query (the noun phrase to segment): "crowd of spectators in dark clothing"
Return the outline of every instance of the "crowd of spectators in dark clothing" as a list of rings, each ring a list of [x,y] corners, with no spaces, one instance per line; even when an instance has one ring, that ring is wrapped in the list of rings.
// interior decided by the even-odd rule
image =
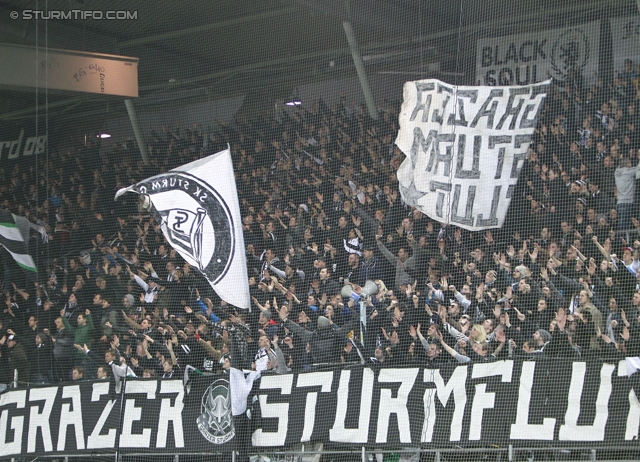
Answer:
[[[233,341],[240,357],[235,362],[247,368],[304,371],[319,363],[363,362],[375,366],[411,364],[436,368],[447,362],[480,362],[511,358],[565,357],[611,361],[640,354],[640,246],[636,183],[640,143],[637,108],[640,98],[637,69],[629,62],[609,85],[600,79],[590,88],[575,79],[551,87],[503,229],[474,233],[440,223],[401,203],[395,172],[405,156],[395,146],[399,106],[381,111],[376,122],[345,101],[330,107],[319,101],[271,119],[226,125],[206,134],[199,125],[186,129],[164,127],[148,134],[149,163],[141,162],[134,145],[116,146],[105,163],[84,155],[88,148],[51,148],[47,165],[18,164],[0,169],[0,206],[43,226],[46,232],[34,235],[28,246],[40,269],[37,285],[11,270],[11,257],[3,251],[5,307],[0,314],[0,383],[12,382],[16,369],[19,382],[42,383],[125,374],[154,378],[174,378],[189,365],[203,372],[220,372]],[[224,148],[231,145],[241,210],[249,281],[238,281],[237,289],[251,291],[252,310],[239,310],[216,297],[206,280],[168,245],[156,220],[141,208],[135,195],[113,202],[116,190]],[[377,294],[365,297],[362,287],[374,280]],[[360,336],[360,309],[366,310],[367,328]]]

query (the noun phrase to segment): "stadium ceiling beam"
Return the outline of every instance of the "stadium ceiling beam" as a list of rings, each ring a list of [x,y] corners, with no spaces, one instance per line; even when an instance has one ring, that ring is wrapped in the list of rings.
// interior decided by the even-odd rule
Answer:
[[[267,11],[243,17],[226,20],[189,28],[181,29],[155,35],[122,41],[118,41],[118,46],[126,48],[154,43],[165,40],[206,32],[210,32],[214,30],[226,28],[242,24],[269,19],[295,13],[299,11],[297,7],[289,7],[276,10]]]
[[[249,64],[232,68],[225,69],[214,73],[183,79],[179,79],[173,83],[152,84],[139,87],[141,93],[153,91],[170,89],[177,86],[190,85],[239,73],[244,73],[274,66],[279,66],[320,58],[350,55],[351,51],[347,46],[339,49],[324,50]],[[497,20],[486,21],[482,23],[465,26],[460,30],[455,28],[418,37],[406,38],[383,44],[369,45],[360,47],[364,51],[368,51],[414,44],[451,36],[457,36],[459,32],[477,32],[486,29],[494,29],[506,24],[535,18],[539,16],[539,12],[535,12]],[[35,113],[35,106],[7,113],[0,114],[0,120],[9,120],[14,117],[21,117]],[[609,2],[598,0],[579,5],[582,11],[593,8],[602,9],[608,8],[615,0]],[[49,109],[62,107],[88,100],[88,98],[70,97],[70,98],[49,104]],[[575,5],[550,10],[548,14],[559,14],[575,12]],[[89,100],[96,100],[92,96]]]
[[[359,50],[354,31],[351,23],[344,20],[343,25],[353,59],[364,96],[370,117],[374,120],[378,120],[378,114],[374,97],[369,84],[362,56]]]

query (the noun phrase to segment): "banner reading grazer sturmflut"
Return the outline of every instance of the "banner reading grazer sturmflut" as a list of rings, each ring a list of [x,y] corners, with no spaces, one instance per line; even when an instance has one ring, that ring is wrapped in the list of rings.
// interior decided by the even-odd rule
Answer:
[[[550,82],[518,87],[457,87],[433,79],[404,83],[404,100],[400,115],[400,129],[395,143],[407,156],[397,173],[402,197],[404,202],[441,223],[453,224],[469,230],[478,230],[501,227],[503,223],[515,186],[537,123],[537,118]]]
[[[165,237],[171,246],[190,264],[202,273],[219,296],[228,303],[239,308],[250,309],[250,303],[243,234],[241,229],[240,212],[231,156],[229,149],[144,180],[132,186],[117,191],[116,198],[129,191],[145,196],[145,203],[153,206]]]
[[[373,369],[359,367],[280,375],[264,374],[254,389],[251,410],[252,452],[310,442],[334,443],[355,448],[359,446],[445,448],[456,446],[533,448],[572,447],[585,449],[595,447],[636,448],[640,425],[640,410],[638,373],[627,376],[638,367],[627,363],[573,362],[558,358],[536,360],[510,360],[470,365],[444,364],[440,369],[425,369],[417,366]],[[127,380],[123,393],[116,393],[109,381],[77,382],[27,389],[9,389],[0,395],[0,460],[71,455],[89,457],[93,454],[201,454],[228,453],[234,444],[235,430],[231,412],[228,376],[221,374],[213,376],[192,376],[186,387],[181,380]]]

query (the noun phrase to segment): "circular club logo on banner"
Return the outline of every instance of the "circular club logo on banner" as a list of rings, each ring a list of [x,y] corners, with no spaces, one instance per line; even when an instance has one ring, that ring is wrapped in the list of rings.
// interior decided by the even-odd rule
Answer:
[[[571,69],[581,72],[585,68],[589,61],[590,55],[590,49],[589,38],[582,29],[572,28],[562,33],[558,38],[553,45],[550,56],[550,63],[553,70],[560,77],[566,77]]]
[[[201,414],[197,419],[196,423],[201,434],[210,442],[214,444],[224,444],[234,437],[235,433],[229,389],[229,381],[220,378],[209,386],[201,399]]]
[[[187,262],[200,270],[213,285],[224,277],[233,259],[235,243],[234,223],[228,206],[219,193],[208,184],[192,175],[181,172],[170,172],[150,178],[136,185],[136,192],[148,197],[159,217],[162,229],[168,242]]]

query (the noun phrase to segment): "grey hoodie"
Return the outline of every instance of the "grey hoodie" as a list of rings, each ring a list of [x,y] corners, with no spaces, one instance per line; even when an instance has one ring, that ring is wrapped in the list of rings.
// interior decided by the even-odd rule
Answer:
[[[618,167],[615,171],[615,180],[617,191],[617,204],[630,204],[634,202],[635,190],[635,179],[640,177],[640,171],[637,166],[635,167]]]

